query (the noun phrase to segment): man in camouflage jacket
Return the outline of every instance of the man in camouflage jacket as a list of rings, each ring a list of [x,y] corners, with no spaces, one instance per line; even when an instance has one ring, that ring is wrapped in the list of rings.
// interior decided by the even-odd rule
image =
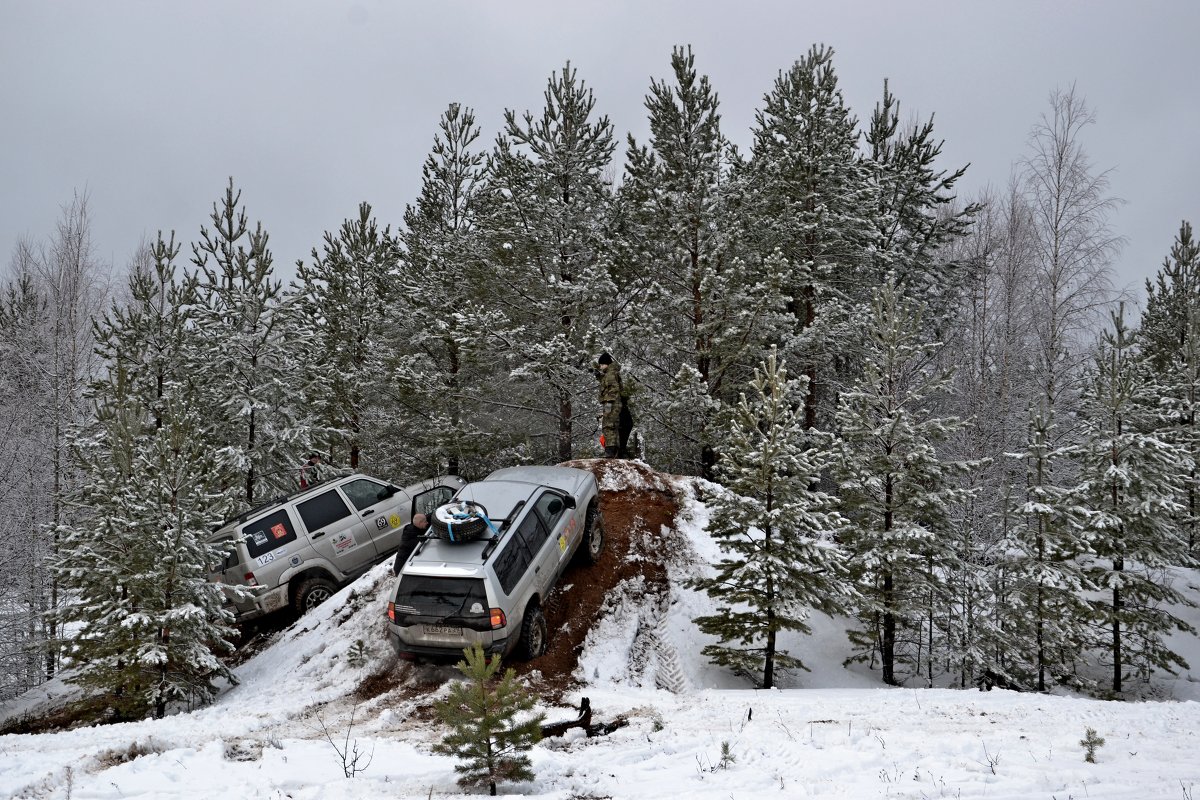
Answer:
[[[601,418],[605,457],[610,458],[618,456],[620,415],[622,389],[619,364],[615,362],[610,354],[606,352],[599,357],[597,364],[597,375],[599,379],[599,399],[602,411]]]

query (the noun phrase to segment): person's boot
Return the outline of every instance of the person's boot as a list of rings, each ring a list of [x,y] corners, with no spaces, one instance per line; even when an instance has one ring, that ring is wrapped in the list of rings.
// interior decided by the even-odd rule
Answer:
[[[606,459],[616,458],[618,454],[618,448],[615,446],[606,446],[604,449],[605,457]]]

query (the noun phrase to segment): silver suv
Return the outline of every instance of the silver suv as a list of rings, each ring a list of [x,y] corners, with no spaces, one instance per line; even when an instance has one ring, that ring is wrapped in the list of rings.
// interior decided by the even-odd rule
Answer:
[[[547,643],[546,622],[541,607],[572,559],[593,565],[603,552],[604,528],[598,505],[598,488],[594,476],[588,471],[563,467],[513,467],[494,472],[481,481],[465,485],[450,503],[437,509],[431,520],[431,529],[402,567],[393,600],[388,604],[389,638],[400,658],[442,660],[461,658],[462,650],[478,641],[489,654],[532,659],[544,653]]]
[[[402,529],[416,513],[429,513],[446,502],[466,483],[457,476],[430,479],[404,488],[358,473],[334,478],[245,512],[216,531],[208,540],[226,552],[212,579],[225,585],[226,598],[240,623],[289,606],[301,615],[330,597],[341,586],[367,570],[372,565],[390,556],[399,546]]]

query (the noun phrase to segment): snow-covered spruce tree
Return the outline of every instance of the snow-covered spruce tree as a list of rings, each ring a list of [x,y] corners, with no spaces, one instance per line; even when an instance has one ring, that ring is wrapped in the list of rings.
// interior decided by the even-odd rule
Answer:
[[[460,774],[458,782],[462,787],[488,786],[492,796],[496,795],[498,782],[532,781],[534,777],[528,751],[540,741],[543,716],[527,714],[534,707],[534,698],[520,683],[510,667],[497,679],[501,664],[500,656],[486,657],[480,644],[464,650],[464,659],[456,664],[466,679],[451,684],[448,696],[435,704],[435,710],[441,722],[451,729],[441,741],[434,745],[434,752],[461,759],[454,769]]]
[[[520,120],[512,110],[506,111],[504,133],[498,138],[487,168],[487,190],[481,198],[480,217],[493,300],[506,321],[495,326],[489,339],[496,359],[510,366],[510,384],[516,391],[506,400],[495,384],[488,400],[524,417],[513,421],[539,439],[550,437],[552,446],[539,448],[538,458],[571,459],[577,441],[593,435],[598,427],[592,414],[596,385],[590,369],[600,349],[607,349],[618,295],[609,274],[604,228],[612,192],[606,176],[615,147],[612,126],[607,117],[595,118],[595,97],[569,64],[550,77],[540,118],[527,111]],[[579,402],[586,411],[580,425]]]
[[[1169,648],[1166,638],[1171,631],[1193,631],[1190,625],[1172,614],[1167,605],[1187,602],[1167,576],[1168,569],[1188,562],[1187,542],[1172,521],[1181,509],[1178,500],[1183,476],[1191,469],[1187,454],[1160,435],[1159,405],[1147,396],[1146,366],[1136,354],[1134,333],[1125,326],[1123,305],[1112,317],[1112,330],[1105,332],[1082,407],[1088,439],[1078,448],[1082,481],[1076,490],[1085,538],[1096,557],[1085,567],[1089,582],[1104,592],[1093,604],[1097,639],[1105,638],[1112,669],[1112,692],[1122,693],[1125,679],[1136,674],[1146,679],[1153,670],[1188,666],[1182,656]]]
[[[1070,451],[1052,446],[1054,422],[1051,411],[1030,411],[1028,442],[1023,451],[1009,454],[1010,459],[1025,464],[1024,497],[1014,498],[1013,523],[1002,543],[999,568],[1004,578],[994,601],[997,605],[996,668],[1008,681],[1044,692],[1056,683],[1080,687],[1084,679],[1075,672],[1089,643],[1090,611],[1084,597],[1090,588],[1080,560],[1088,553],[1088,544],[1080,535],[1070,488],[1061,486],[1057,478]]]
[[[625,180],[620,189],[613,243],[622,296],[638,297],[623,309],[620,337],[645,390],[637,399],[639,427],[655,460],[674,470],[713,477],[715,424],[724,401],[734,400],[734,387],[748,378],[763,352],[764,304],[779,291],[761,291],[770,271],[749,269],[736,255],[736,219],[730,208],[730,170],[738,155],[721,133],[717,96],[706,77],[697,73],[691,47],[673,49],[671,60],[673,82],[653,80],[645,102],[651,127],[648,147],[629,139]]]
[[[1177,523],[1191,550],[1195,550],[1200,540],[1200,480],[1196,467],[1200,460],[1200,245],[1193,238],[1191,223],[1184,221],[1168,255],[1158,273],[1154,284],[1147,280],[1147,299],[1139,336],[1142,353],[1151,365],[1162,401],[1168,408],[1163,435],[1184,449],[1192,462],[1192,468],[1185,478],[1180,499],[1183,507]]]
[[[760,263],[778,250],[790,266],[791,274],[784,291],[793,320],[782,350],[789,364],[809,378],[805,426],[828,429],[837,377],[852,351],[856,332],[849,324],[851,299],[868,285],[868,249],[874,224],[875,196],[871,173],[857,153],[858,124],[845,104],[832,63],[833,49],[814,46],[806,56],[778,76],[756,117],[750,160],[738,177],[745,194],[742,207],[746,243]]]
[[[380,334],[389,311],[397,314],[397,300],[389,283],[397,262],[397,244],[387,227],[380,233],[369,203],[360,203],[357,218],[345,220],[336,235],[330,231],[325,234],[322,251],[312,250],[311,264],[297,263],[297,280],[293,286],[295,313],[311,338],[299,354],[298,374],[312,376],[310,409],[314,414],[314,443],[328,454],[330,461],[358,468],[362,459],[364,420],[370,416],[383,383]]]
[[[696,618],[699,629],[720,639],[702,650],[711,661],[752,679],[764,688],[774,687],[777,670],[805,668],[801,660],[779,645],[778,637],[781,632],[810,633],[807,621],[814,610],[829,614],[843,611],[849,594],[841,551],[835,542],[846,522],[835,509],[836,498],[816,488],[820,476],[830,463],[832,452],[819,436],[806,431],[803,421],[804,378],[790,380],[774,348],[751,382],[752,395],[731,408],[717,470],[723,489],[710,501],[711,517],[709,531],[724,553],[711,576],[692,579],[690,586],[704,591],[719,604],[714,614]]]
[[[939,345],[922,340],[921,308],[901,297],[890,279],[875,292],[871,319],[865,321],[867,333],[863,376],[841,394],[836,417],[843,448],[834,473],[841,487],[844,512],[851,523],[843,539],[862,600],[855,611],[861,627],[848,633],[859,661],[880,657],[883,681],[894,686],[902,682],[905,665],[911,673],[924,669],[931,683],[938,652],[945,644],[936,628],[947,607],[945,577],[959,572],[954,544],[947,525],[950,505],[963,502],[970,490],[956,487],[951,477],[966,466],[941,460],[935,447],[961,424],[959,419],[931,416],[926,407],[930,397],[946,388],[951,377],[933,363]]]
[[[197,320],[204,360],[202,389],[215,436],[210,444],[233,473],[244,505],[250,505],[265,495],[294,488],[303,453],[310,445],[309,375],[300,370],[299,350],[309,346],[313,335],[300,325],[278,279],[274,279],[268,237],[260,222],[252,232],[231,178],[220,204],[214,203],[211,219],[214,229],[201,228],[201,241],[193,244],[194,261],[201,274]]]
[[[486,156],[472,148],[480,134],[473,111],[453,102],[442,115],[433,146],[422,168],[422,188],[415,204],[406,208],[401,238],[402,261],[396,276],[398,306],[405,309],[387,321],[394,357],[388,360],[390,413],[382,422],[399,451],[397,468],[402,474],[483,473],[507,452],[503,436],[504,424],[488,416],[478,398],[488,387],[503,386],[506,376],[502,367],[481,356],[488,351],[487,333],[502,322],[491,308],[493,285],[483,276],[481,249],[476,222],[476,208]]]
[[[216,679],[233,677],[213,652],[228,649],[232,632],[218,587],[206,580],[211,565],[221,557],[203,542],[232,506],[217,486],[220,476],[209,442],[212,435],[200,412],[202,402],[189,374],[195,358],[191,317],[196,305],[196,280],[189,275],[176,282],[173,262],[179,248],[159,238],[153,249],[153,270],[136,272],[130,277],[128,304],[116,306],[96,327],[98,348],[108,367],[107,375],[92,386],[97,422],[78,436],[74,447],[85,479],[75,499],[80,522],[63,527],[63,545],[56,568],[69,597],[61,618],[80,627],[67,652],[78,668],[72,680],[103,692],[117,718],[136,718],[150,711],[161,718],[173,702],[199,703],[212,699]]]

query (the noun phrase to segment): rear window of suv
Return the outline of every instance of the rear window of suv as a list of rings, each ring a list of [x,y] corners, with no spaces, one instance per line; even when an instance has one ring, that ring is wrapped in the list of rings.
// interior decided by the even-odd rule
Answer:
[[[401,615],[408,615],[429,618],[487,617],[489,613],[484,583],[481,579],[467,578],[450,578],[402,574],[395,597],[395,605],[398,621]]]
[[[250,557],[255,558],[296,540],[296,534],[286,510],[280,510],[245,525],[242,530]]]

